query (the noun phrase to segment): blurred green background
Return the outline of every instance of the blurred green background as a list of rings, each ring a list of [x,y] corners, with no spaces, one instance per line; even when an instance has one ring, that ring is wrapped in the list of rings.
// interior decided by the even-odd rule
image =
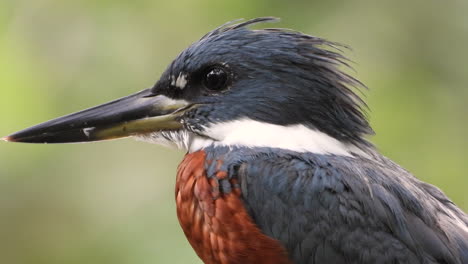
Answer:
[[[439,186],[464,210],[468,211],[468,142],[467,138],[468,92],[468,1],[405,0],[379,1],[366,0],[348,1],[194,1],[190,0],[176,1],[14,0],[3,0],[0,5],[0,136],[5,135],[43,121],[117,98],[151,86],[174,57],[191,43],[213,28],[229,20],[262,16],[279,16],[283,21],[273,26],[291,28],[347,44],[354,48],[347,55],[356,62],[354,75],[371,88],[364,93],[371,109],[370,120],[378,135],[372,138],[382,152],[424,180]],[[126,139],[92,144],[56,145],[36,145],[0,143],[0,263],[17,264],[110,263],[114,264],[147,263],[200,263],[185,239],[177,222],[173,197],[176,166],[185,153]]]

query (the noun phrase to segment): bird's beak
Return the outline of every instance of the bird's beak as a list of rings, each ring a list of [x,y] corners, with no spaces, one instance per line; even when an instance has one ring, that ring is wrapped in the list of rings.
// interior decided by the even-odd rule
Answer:
[[[150,90],[144,90],[135,94],[104,104],[85,110],[48,121],[15,133],[2,139],[6,141],[33,143],[63,143],[86,142],[119,138],[149,133],[164,130],[175,130],[182,127],[180,120],[181,115],[192,106],[184,100],[174,100],[162,95],[153,95]]]

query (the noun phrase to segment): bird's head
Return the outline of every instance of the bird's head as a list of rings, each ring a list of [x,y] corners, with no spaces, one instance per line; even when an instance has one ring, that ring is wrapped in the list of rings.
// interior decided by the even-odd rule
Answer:
[[[8,141],[42,143],[86,142],[132,136],[158,142],[171,142],[182,148],[194,151],[210,145],[243,145],[251,147],[275,147],[301,151],[310,151],[323,153],[346,154],[351,149],[365,148],[370,144],[362,137],[373,132],[362,111],[364,104],[351,88],[362,84],[339,69],[347,60],[338,49],[342,46],[323,39],[284,29],[270,29],[252,30],[246,27],[255,23],[276,20],[272,18],[258,18],[237,24],[228,23],[208,33],[181,53],[169,66],[155,85],[151,88],[121,99],[76,113],[55,119],[21,131],[4,138]]]

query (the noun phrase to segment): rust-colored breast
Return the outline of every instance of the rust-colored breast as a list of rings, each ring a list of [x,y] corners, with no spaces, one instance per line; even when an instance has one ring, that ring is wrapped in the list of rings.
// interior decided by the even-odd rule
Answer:
[[[207,264],[250,264],[275,263],[282,264],[291,263],[284,248],[279,242],[261,233],[245,209],[241,200],[241,191],[237,186],[236,179],[230,179],[232,189],[226,193],[220,191],[219,181],[227,178],[227,171],[217,171],[213,177],[207,177],[205,167],[206,163],[223,161],[207,161],[205,151],[199,151],[187,155],[179,166],[176,185],[176,194],[177,212],[180,224],[190,243],[200,258]]]

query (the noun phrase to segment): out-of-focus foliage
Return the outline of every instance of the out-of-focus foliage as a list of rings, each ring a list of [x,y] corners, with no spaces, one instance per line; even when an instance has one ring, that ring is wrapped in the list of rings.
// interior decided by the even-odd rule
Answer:
[[[467,137],[468,125],[468,1],[404,0],[380,1],[365,0],[351,1],[253,1],[247,0],[229,1],[79,0],[71,1],[49,0],[3,0],[0,6],[0,134],[4,135],[46,120],[107,101],[151,86],[174,57],[188,45],[216,26],[233,19],[263,16],[279,16],[283,22],[274,26],[291,28],[351,45],[354,51],[347,54],[355,61],[356,76],[371,88],[365,94],[369,105],[371,122],[377,133],[372,139],[382,152],[424,180],[439,186],[464,210],[468,210],[468,141]],[[183,236],[176,218],[173,194],[176,166],[184,153],[126,139],[93,144],[57,145],[35,145],[0,143],[0,263],[18,264],[107,263],[117,264],[138,263],[200,263]]]

